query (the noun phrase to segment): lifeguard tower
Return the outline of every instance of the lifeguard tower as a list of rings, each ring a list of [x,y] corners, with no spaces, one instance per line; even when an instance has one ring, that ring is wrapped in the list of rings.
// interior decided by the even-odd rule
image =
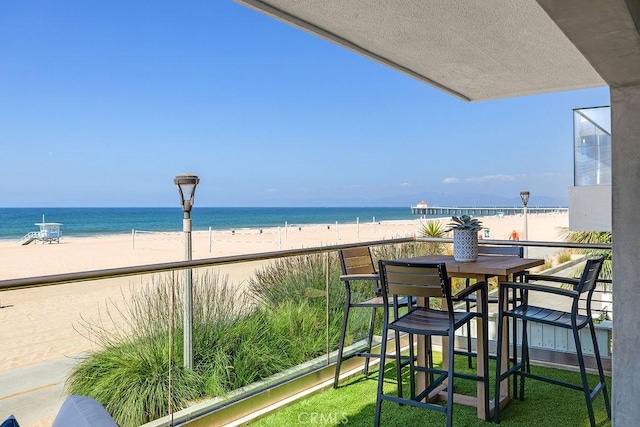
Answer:
[[[39,241],[43,243],[59,243],[59,239],[61,235],[60,226],[63,224],[59,223],[54,223],[43,222],[33,224],[40,227],[40,231],[36,232],[31,232],[24,236],[20,241],[21,245],[26,245],[31,243]]]

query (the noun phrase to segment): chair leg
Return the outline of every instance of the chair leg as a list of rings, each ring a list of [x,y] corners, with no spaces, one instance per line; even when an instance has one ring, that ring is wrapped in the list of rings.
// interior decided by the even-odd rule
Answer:
[[[466,326],[467,338],[466,337],[467,345],[467,351],[469,354],[467,355],[468,363],[468,368],[472,370],[472,357],[470,353],[471,353],[472,349],[471,328],[471,324],[467,322]],[[469,301],[465,301],[466,309],[467,313],[468,312],[470,311],[470,305]]]
[[[512,353],[510,358],[511,366],[515,366],[518,360],[517,355],[518,348],[517,341],[518,332],[517,329],[518,323],[516,318],[508,319],[508,322],[511,322],[512,340],[512,347],[511,351]],[[513,381],[513,394],[514,398],[518,398],[518,385],[517,376],[514,376]],[[517,292],[514,288],[512,295],[512,309],[515,309],[517,302]]]
[[[582,383],[586,401],[587,409],[590,421],[591,427],[596,427],[595,418],[591,396],[590,388],[588,382],[585,364],[579,334],[579,330],[575,328],[572,328],[576,350],[579,366]]]
[[[499,403],[501,399],[500,390],[501,378],[502,374],[501,369],[501,363],[503,355],[502,352],[502,345],[498,342],[496,353],[496,379],[495,383],[494,404],[494,423],[498,424],[500,422],[499,413]],[[504,325],[505,319],[504,321],[503,310],[502,305],[499,305],[498,314],[497,336],[499,341],[501,339],[503,332]],[[508,357],[508,353],[506,356]]]
[[[343,322],[339,344],[338,349],[338,353],[336,363],[336,368],[334,376],[334,382],[333,387],[338,388],[341,365],[343,358],[343,354],[347,328],[350,305],[350,297],[349,292],[347,292],[344,309]]]
[[[398,397],[403,397],[402,371],[402,360],[400,340],[400,333],[396,329],[395,334],[395,341],[396,363],[396,375],[397,381]]]
[[[454,368],[454,345],[453,345],[455,337],[453,331],[450,331],[449,336],[449,349],[447,357],[448,357],[447,384],[447,391],[446,424],[447,427],[452,427],[453,423],[453,410],[454,374],[453,376]]]
[[[593,343],[595,354],[596,361],[598,370],[599,380],[601,384],[603,396],[608,417],[608,419],[611,419],[611,410],[610,401],[606,384],[606,380],[604,374],[601,358],[598,345],[595,331],[594,326],[591,321],[589,326]]]
[[[384,379],[384,370],[386,358],[387,344],[388,333],[387,328],[387,323],[386,320],[383,326],[380,360],[378,379],[377,393],[375,413],[374,422],[374,427],[380,427],[380,422],[381,412],[383,391]],[[386,313],[385,315],[385,321],[386,319]]]
[[[371,352],[373,337],[374,328],[376,313],[376,307],[372,307],[372,312],[369,325],[369,329],[367,341],[367,352]],[[366,356],[365,363],[363,373],[365,376],[368,375],[369,370],[370,358]]]
[[[506,356],[510,359],[510,364],[507,366],[514,366],[518,363],[517,350],[517,335],[518,337],[517,328],[517,318],[508,318],[506,326],[508,330],[511,325],[511,331],[512,335],[511,337],[512,341],[511,346],[511,354]],[[514,399],[518,397],[518,387],[517,375],[514,375],[512,381],[513,395]]]
[[[483,368],[484,372],[483,377],[483,382],[485,401],[483,402],[485,410],[485,421],[490,421],[490,417],[489,402],[490,398],[489,385],[489,351],[488,328],[488,312],[484,312],[485,315],[482,319],[484,333],[483,334],[483,340],[482,342],[484,350],[483,359]]]
[[[432,345],[432,341],[431,336],[427,336],[426,338],[425,336],[426,350],[426,356],[427,354],[426,361],[427,365],[430,369],[434,367],[433,354]],[[433,383],[434,381],[434,374],[431,370],[431,372],[429,372],[429,383]]]
[[[415,382],[415,374],[414,363],[415,359],[414,342],[414,335],[411,333],[408,334],[410,344],[409,349],[409,367],[410,389],[410,398],[415,401],[415,391],[416,387]]]
[[[522,337],[521,364],[520,371],[525,371],[530,372],[530,370],[528,340],[527,325],[527,321],[523,319],[522,322]],[[525,385],[525,375],[515,375],[520,377],[520,385],[519,398],[522,402],[525,397],[524,391]],[[516,320],[514,317],[514,321]]]

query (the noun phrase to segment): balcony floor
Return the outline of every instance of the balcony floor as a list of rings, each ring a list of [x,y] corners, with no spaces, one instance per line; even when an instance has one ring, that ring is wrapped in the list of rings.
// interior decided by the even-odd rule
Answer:
[[[374,368],[368,376],[358,375],[343,381],[338,389],[329,388],[322,392],[299,401],[254,421],[248,424],[257,427],[272,427],[287,425],[295,425],[334,426],[338,425],[369,426],[373,423],[378,370]],[[565,426],[590,426],[583,394],[577,391],[533,380],[527,379],[526,384],[524,401],[514,400],[501,412],[501,426],[525,426],[538,427],[542,425]],[[443,413],[383,402],[381,425],[390,426],[407,427],[417,425],[443,425],[445,420]],[[454,408],[454,425],[465,426],[487,426],[487,423],[477,418],[475,408],[456,404]],[[580,380],[579,373],[556,369],[532,366],[532,371],[579,384]],[[603,399],[601,395],[594,401],[594,410],[598,426],[610,426],[611,422],[607,419]],[[393,393],[397,388],[395,384],[395,364],[387,364],[385,372],[386,383],[385,390]],[[471,381],[455,379],[456,392],[475,395],[475,386]],[[456,369],[466,371],[466,358],[456,356]],[[595,376],[590,375],[591,385],[597,381]],[[608,377],[607,387],[611,394],[611,381]],[[493,376],[495,364],[491,361],[490,368]],[[403,380],[408,389],[408,374]],[[439,358],[439,352],[434,357]]]

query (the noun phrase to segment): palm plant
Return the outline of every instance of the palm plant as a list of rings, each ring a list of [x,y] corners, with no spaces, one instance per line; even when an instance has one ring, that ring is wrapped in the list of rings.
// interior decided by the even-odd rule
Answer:
[[[420,237],[439,238],[444,237],[445,233],[444,229],[440,221],[435,220],[431,220],[423,224],[419,232]],[[437,242],[427,242],[425,246],[428,254],[441,254],[445,252],[445,248],[444,244]]]
[[[560,233],[561,237],[567,242],[577,243],[600,244],[611,244],[611,232],[597,231],[571,231],[567,228],[563,228]],[[600,275],[601,279],[612,279],[612,264],[611,251],[602,249],[582,249],[578,251],[590,257],[593,257],[603,255],[605,258]]]

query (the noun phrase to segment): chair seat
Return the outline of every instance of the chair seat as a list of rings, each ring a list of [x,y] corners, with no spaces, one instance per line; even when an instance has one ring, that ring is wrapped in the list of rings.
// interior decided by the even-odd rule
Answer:
[[[542,307],[527,305],[521,305],[512,310],[506,310],[505,313],[513,317],[529,321],[544,323],[565,328],[572,328],[571,313],[559,310],[555,310]],[[576,314],[576,326],[581,327],[588,323],[588,317],[584,315]]]
[[[403,332],[412,333],[444,336],[449,334],[449,319],[446,311],[418,307],[418,308],[389,323],[389,328]],[[454,312],[454,328],[458,327],[477,315],[471,312]]]

